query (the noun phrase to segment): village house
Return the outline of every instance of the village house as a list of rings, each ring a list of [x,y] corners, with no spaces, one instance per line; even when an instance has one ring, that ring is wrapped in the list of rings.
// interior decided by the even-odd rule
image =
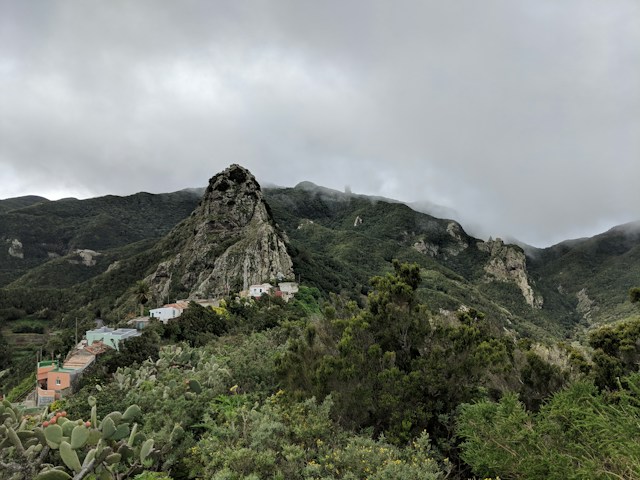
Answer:
[[[273,287],[271,284],[267,283],[252,285],[249,288],[249,294],[251,297],[258,298],[265,294],[270,294]]]
[[[86,332],[86,338],[89,346],[96,342],[101,342],[110,347],[118,351],[120,347],[121,342],[129,338],[140,336],[142,333],[134,329],[126,329],[124,328],[114,329],[107,326],[92,330]]]
[[[75,371],[72,369],[60,367],[59,362],[55,360],[38,362],[37,369],[37,387],[36,391],[37,399],[37,406],[42,406],[50,404],[64,396],[64,391],[70,389],[72,379],[75,375]]]
[[[151,317],[157,319],[165,324],[171,319],[179,317],[186,308],[188,308],[188,301],[178,301],[178,302],[170,304],[163,305],[163,306],[149,311]]]
[[[268,283],[252,285],[249,287],[248,296],[255,298],[259,298],[264,294],[272,294],[283,299],[288,302],[299,290],[298,284],[295,282],[280,282],[277,287],[275,287]],[[241,298],[247,296],[247,292],[245,291],[240,293]]]
[[[37,362],[37,389],[36,393],[38,406],[47,405],[63,397],[71,388],[72,382],[86,370],[95,360],[96,354],[106,350],[106,348],[102,348],[97,344],[92,348],[83,348],[83,342],[69,354],[61,367],[59,361],[55,360]]]
[[[44,406],[62,398],[72,390],[73,384],[94,361],[98,355],[117,347],[122,340],[140,335],[140,333],[130,329],[119,329],[121,335],[115,334],[115,340],[108,335],[119,331],[106,327],[87,332],[87,339],[80,342],[67,356],[62,364],[57,360],[44,360],[37,363],[37,377],[36,402],[37,406]],[[105,337],[110,344],[102,342]]]
[[[299,290],[299,285],[295,282],[281,282],[278,286],[280,291],[282,292],[282,296],[284,300],[288,302],[291,298],[292,299]]]
[[[131,326],[137,330],[142,330],[148,326],[151,321],[151,317],[147,317],[143,316],[144,317],[137,317],[128,321],[127,320],[127,324]]]

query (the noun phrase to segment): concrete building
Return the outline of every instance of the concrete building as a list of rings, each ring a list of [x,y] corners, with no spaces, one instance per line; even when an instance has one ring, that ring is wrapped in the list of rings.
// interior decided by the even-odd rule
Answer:
[[[138,317],[128,321],[127,324],[131,326],[137,330],[142,330],[148,326],[151,321],[151,317]]]
[[[273,287],[271,284],[267,283],[252,285],[249,288],[249,294],[251,297],[258,298],[265,294],[270,294]]]
[[[142,333],[134,329],[128,329],[120,328],[116,330],[109,327],[103,327],[98,329],[92,330],[86,332],[86,337],[88,345],[90,346],[95,342],[99,341],[112,348],[118,351],[122,342],[129,338],[140,336]]]
[[[171,304],[167,304],[162,307],[149,310],[150,317],[155,318],[161,321],[165,324],[171,319],[179,317],[186,308],[188,308],[188,302],[184,301],[180,301]]]
[[[80,372],[70,368],[59,367],[59,361],[40,361],[37,367],[37,387],[36,391],[37,399],[37,405],[42,406],[47,405],[63,397],[66,389],[70,389],[72,380]]]
[[[299,290],[298,283],[294,282],[281,282],[278,286],[280,290],[285,301],[292,299]]]

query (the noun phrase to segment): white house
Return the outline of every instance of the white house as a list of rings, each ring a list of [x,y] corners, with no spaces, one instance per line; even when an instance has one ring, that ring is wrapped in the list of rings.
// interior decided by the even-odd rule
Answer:
[[[263,283],[265,284],[251,285],[249,288],[249,294],[251,297],[255,297],[259,298],[260,297],[264,294],[269,294],[271,291],[273,287],[272,285],[268,283]]]
[[[165,324],[171,319],[179,317],[182,313],[189,305],[185,302],[178,302],[173,304],[167,304],[162,307],[150,310],[149,313],[150,317],[157,319]]]
[[[282,292],[290,294],[294,294],[298,292],[299,288],[298,283],[294,282],[279,282],[279,287]]]

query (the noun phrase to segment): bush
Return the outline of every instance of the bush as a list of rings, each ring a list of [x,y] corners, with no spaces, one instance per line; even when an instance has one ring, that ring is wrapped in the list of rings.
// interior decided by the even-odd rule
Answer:
[[[471,466],[474,473],[480,477],[497,476],[504,478],[546,478],[553,479],[576,478],[640,478],[640,445],[637,440],[640,435],[640,410],[636,392],[640,391],[640,375],[636,374],[623,380],[624,388],[614,395],[600,393],[595,385],[585,382],[577,382],[566,390],[559,392],[536,414],[527,411],[514,394],[505,395],[498,403],[485,401],[472,405],[463,405],[459,414],[458,433],[463,440],[461,458]]]
[[[39,334],[44,334],[45,332],[44,327],[37,325],[19,325],[12,328],[12,332],[18,334],[24,333]]]
[[[18,308],[12,307],[6,308],[0,309],[0,321],[6,321],[17,320],[23,318],[28,314],[23,310]]]
[[[35,389],[35,385],[36,379],[35,374],[32,374],[23,380],[8,393],[6,399],[10,402],[14,403],[17,402],[27,395],[29,392]]]

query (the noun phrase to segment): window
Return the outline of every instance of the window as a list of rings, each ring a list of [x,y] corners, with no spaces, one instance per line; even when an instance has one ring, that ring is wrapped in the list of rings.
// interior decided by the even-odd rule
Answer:
[[[60,378],[57,378],[56,381],[56,385],[61,385],[61,381]]]

